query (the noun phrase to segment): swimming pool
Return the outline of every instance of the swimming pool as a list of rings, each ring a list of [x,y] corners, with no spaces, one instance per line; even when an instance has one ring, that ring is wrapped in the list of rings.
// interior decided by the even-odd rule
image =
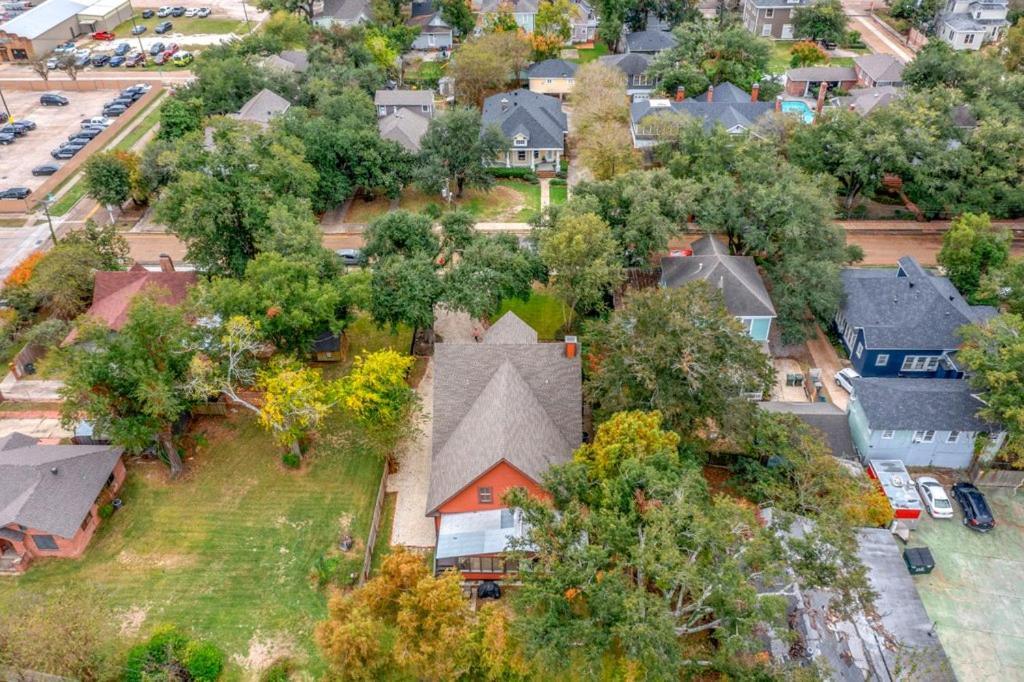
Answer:
[[[808,104],[802,101],[796,100],[784,100],[781,105],[781,111],[788,113],[792,113],[801,115],[805,123],[812,123],[814,119],[814,113]]]

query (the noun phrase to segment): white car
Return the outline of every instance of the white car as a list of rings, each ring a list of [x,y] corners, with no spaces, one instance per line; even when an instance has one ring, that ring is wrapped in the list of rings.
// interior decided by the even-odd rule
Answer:
[[[849,393],[853,391],[852,381],[861,376],[853,368],[842,368],[835,376],[835,383],[841,387]]]
[[[950,500],[941,484],[933,477],[923,476],[916,479],[918,490],[927,510],[933,518],[940,519],[953,518],[953,509]]]
[[[193,17],[197,16],[198,10],[198,8],[187,8],[184,15],[186,17]]]

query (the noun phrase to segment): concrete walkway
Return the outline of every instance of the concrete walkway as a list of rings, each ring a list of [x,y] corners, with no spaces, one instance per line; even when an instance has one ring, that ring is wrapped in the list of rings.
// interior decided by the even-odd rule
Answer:
[[[540,185],[541,192],[540,199],[540,207],[542,211],[550,205],[550,196],[551,178],[540,178]]]
[[[61,400],[57,390],[63,387],[63,382],[58,380],[17,380],[13,373],[9,372],[0,385],[0,392],[5,400],[28,402],[34,402],[57,401]]]
[[[414,548],[433,548],[436,542],[434,520],[426,516],[427,498],[430,476],[432,441],[432,428],[433,362],[429,359],[427,367],[417,389],[421,402],[422,410],[418,433],[403,447],[399,457],[399,470],[387,478],[386,490],[390,493],[397,493],[395,512],[390,543]]]
[[[37,438],[70,438],[73,434],[61,426],[59,419],[26,416],[19,418],[6,418],[0,419],[0,438],[15,433],[20,433]]]

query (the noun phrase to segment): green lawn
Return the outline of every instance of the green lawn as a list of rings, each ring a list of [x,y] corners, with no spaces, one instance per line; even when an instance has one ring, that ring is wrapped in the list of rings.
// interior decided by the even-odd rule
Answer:
[[[144,115],[135,125],[133,129],[122,138],[112,149],[116,151],[128,151],[132,149],[137,142],[159,122],[160,116],[160,110],[164,97],[162,95],[153,101],[144,113]]]
[[[791,57],[790,50],[798,41],[772,41],[772,52],[768,66],[768,71],[773,74],[779,75],[784,73],[791,68],[790,63]],[[826,63],[821,66],[852,67],[854,62],[852,57],[833,57]],[[852,51],[860,53],[866,53],[870,50],[862,49],[852,49]]]
[[[507,299],[503,302],[499,313],[492,318],[492,323],[510,310],[538,332],[541,341],[552,341],[560,337],[563,323],[563,305],[556,299],[542,290],[538,290],[533,293],[528,301],[524,302],[518,299]]]
[[[593,48],[587,49],[577,49],[578,57],[574,61],[580,64],[588,63],[608,54],[608,47],[602,42],[595,42]]]
[[[551,205],[558,205],[566,202],[568,193],[568,189],[566,185],[551,185],[549,195]]]
[[[540,186],[516,179],[502,179],[496,181],[494,187],[489,191],[466,189],[462,198],[454,202],[454,207],[466,210],[480,221],[501,221],[526,222],[540,210]],[[358,198],[353,201],[345,217],[346,222],[367,223],[389,211],[389,200],[384,196],[368,202]],[[415,212],[421,212],[431,204],[443,209],[443,202],[437,195],[425,194],[415,187],[404,189],[399,202],[399,209]]]
[[[130,463],[128,479],[120,495],[126,505],[101,527],[83,559],[38,561],[22,578],[0,580],[0,618],[17,615],[4,613],[6,597],[16,591],[49,591],[58,587],[92,589],[102,595],[103,604],[118,628],[136,619],[138,628],[124,631],[117,644],[126,647],[162,623],[174,623],[219,645],[229,657],[245,658],[262,641],[290,647],[312,679],[322,679],[325,671],[312,638],[314,626],[326,613],[326,595],[311,583],[310,570],[321,555],[331,554],[345,528],[356,538],[356,548],[341,557],[341,575],[359,571],[383,461],[363,447],[358,430],[341,415],[333,416],[309,449],[306,468],[297,472],[282,468],[279,449],[247,412],[227,418],[205,417],[197,423],[195,454],[186,460],[187,472],[180,481],[170,481],[162,463]],[[385,339],[375,336],[365,341],[354,337],[350,348],[393,346],[407,349],[407,338]],[[237,663],[229,663],[226,679],[251,678]],[[384,527],[381,551],[385,551],[389,531]]]

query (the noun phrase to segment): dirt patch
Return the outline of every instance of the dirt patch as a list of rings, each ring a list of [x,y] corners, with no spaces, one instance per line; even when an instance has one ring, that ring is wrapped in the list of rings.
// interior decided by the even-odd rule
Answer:
[[[148,568],[173,569],[187,567],[195,564],[195,556],[167,553],[155,555],[141,555],[129,550],[123,550],[117,557],[118,563],[130,569]]]
[[[149,609],[137,606],[135,606],[125,611],[117,614],[120,628],[120,636],[123,638],[134,638],[139,632],[143,623],[146,619]]]
[[[258,633],[250,640],[248,653],[244,656],[237,654],[232,657],[232,661],[250,673],[257,674],[268,668],[275,662],[282,659],[295,657],[296,647],[293,639],[285,633],[271,637],[261,637]]]

